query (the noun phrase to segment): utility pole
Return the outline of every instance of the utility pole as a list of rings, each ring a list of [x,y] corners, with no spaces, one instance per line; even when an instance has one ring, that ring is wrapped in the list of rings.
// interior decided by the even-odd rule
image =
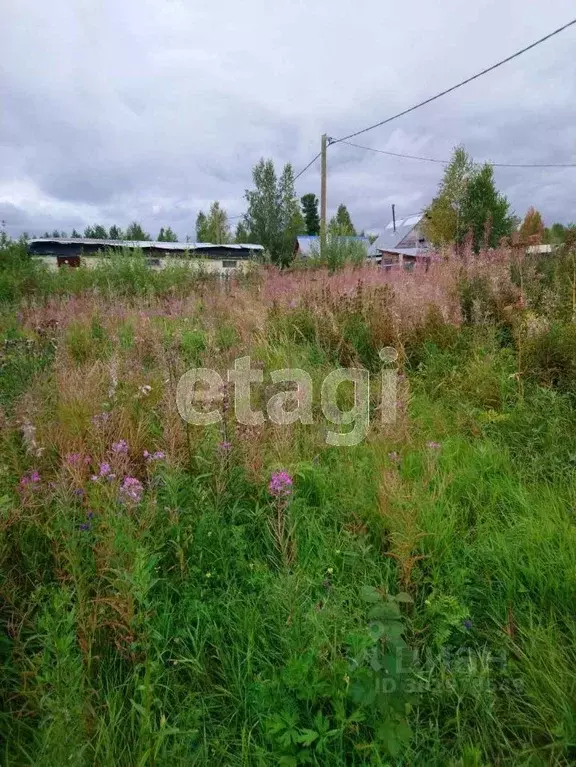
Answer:
[[[326,228],[327,206],[327,151],[328,139],[327,134],[323,134],[321,138],[321,181],[320,224],[320,255],[323,256],[325,252],[327,227]]]

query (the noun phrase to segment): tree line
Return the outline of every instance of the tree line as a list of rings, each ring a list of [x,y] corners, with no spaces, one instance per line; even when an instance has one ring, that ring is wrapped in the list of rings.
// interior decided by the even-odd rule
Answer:
[[[114,224],[108,229],[100,224],[91,225],[86,227],[82,235],[74,228],[69,236],[64,230],[60,231],[56,229],[51,232],[47,231],[41,236],[45,238],[70,238],[75,239],[79,238],[92,239],[126,240],[135,241],[151,241],[152,237],[143,228],[138,222],[133,222],[124,230]],[[178,238],[174,231],[169,227],[162,227],[159,232],[156,241],[163,242],[177,242]]]

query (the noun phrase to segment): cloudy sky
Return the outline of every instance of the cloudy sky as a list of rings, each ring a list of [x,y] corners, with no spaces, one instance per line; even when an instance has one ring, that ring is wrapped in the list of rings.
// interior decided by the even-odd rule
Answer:
[[[528,3],[524,0],[460,0],[387,2],[382,0],[159,0],[20,0],[2,4],[2,44],[0,48],[0,216],[10,234],[40,234],[46,229],[82,229],[91,222],[124,226],[136,218],[155,236],[160,226],[170,225],[181,238],[193,235],[196,213],[218,198],[232,216],[244,212],[243,192],[251,184],[251,168],[260,157],[272,157],[278,166],[289,161],[298,172],[318,151],[323,131],[336,138],[387,117],[503,58],[576,16],[574,0]],[[358,138],[359,143],[390,151],[446,158],[454,145],[462,142],[475,159],[514,163],[576,163],[576,26],[511,63],[424,108]],[[329,211],[345,201],[357,226],[375,232],[388,222],[392,202],[400,215],[416,212],[429,202],[443,171],[439,165],[389,157],[340,145],[329,149]],[[496,181],[521,216],[531,203],[541,210],[547,222],[576,220],[576,168],[572,169],[496,169]],[[297,183],[297,193],[319,192],[318,162]]]

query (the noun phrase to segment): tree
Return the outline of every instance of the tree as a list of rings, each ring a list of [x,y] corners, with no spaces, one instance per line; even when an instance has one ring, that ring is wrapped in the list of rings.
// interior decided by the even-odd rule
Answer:
[[[294,238],[305,231],[305,224],[295,195],[293,170],[290,164],[285,165],[281,176],[278,181],[273,161],[262,158],[253,169],[254,190],[246,190],[248,209],[244,219],[244,223],[252,241],[263,245],[275,263],[283,264],[288,262],[293,255]]]
[[[306,226],[295,191],[294,171],[291,164],[287,163],[284,167],[278,186],[281,207],[280,216],[281,238],[281,251],[280,262],[287,265],[294,255],[294,244],[297,236],[305,232]]]
[[[162,227],[157,237],[157,241],[162,242],[178,242],[177,236],[170,227],[166,228]]]
[[[564,244],[567,227],[560,223],[554,223],[550,228],[546,228],[543,233],[543,242],[547,244],[552,244],[559,245]]]
[[[92,226],[88,226],[85,228],[84,235],[85,238],[94,239],[108,239],[108,234],[106,228],[99,224]]]
[[[129,226],[126,231],[125,236],[127,240],[136,241],[150,241],[150,235],[145,232],[142,227],[138,222],[134,221]]]
[[[120,240],[125,239],[121,228],[115,225],[111,225],[109,232],[109,239],[114,240]]]
[[[71,238],[76,239],[81,238],[81,235],[74,227],[71,234]]]
[[[477,253],[481,246],[490,247],[495,247],[503,237],[511,234],[514,224],[514,219],[510,212],[510,207],[507,198],[496,190],[494,182],[492,165],[486,164],[468,181],[462,202],[461,211],[462,226],[466,232],[471,231],[474,249]]]
[[[461,208],[468,184],[476,172],[472,158],[468,155],[463,146],[458,146],[454,150],[451,160],[445,169],[443,178],[438,187],[438,193],[424,213],[422,228],[425,237],[436,247],[451,243],[460,243],[466,233],[464,223],[461,216]]]
[[[531,241],[541,241],[544,233],[544,224],[540,213],[531,206],[528,210],[522,223],[519,230],[520,240],[523,243],[527,243]]]
[[[237,225],[234,239],[235,243],[241,244],[250,243],[250,236],[246,226],[244,222],[240,220]]]
[[[306,233],[311,236],[316,236],[320,234],[320,219],[318,210],[319,202],[317,196],[312,193],[308,193],[301,198],[302,211],[305,221]]]
[[[208,238],[207,219],[206,215],[203,211],[199,211],[196,221],[196,242],[208,242]]]
[[[328,228],[330,233],[342,236],[356,236],[356,231],[351,219],[350,215],[345,205],[341,203],[338,208],[335,216],[330,220]]]
[[[201,210],[198,214],[196,224],[197,241],[202,242],[208,242],[216,244],[220,244],[230,242],[231,237],[227,214],[218,201],[216,201],[211,204],[208,216]]]

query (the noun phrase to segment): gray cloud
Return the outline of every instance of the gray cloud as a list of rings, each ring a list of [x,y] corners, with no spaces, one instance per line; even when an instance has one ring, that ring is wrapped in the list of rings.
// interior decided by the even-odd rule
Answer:
[[[0,124],[0,213],[11,234],[84,226],[95,221],[125,225],[135,217],[154,233],[163,225],[171,225],[181,237],[193,233],[196,212],[218,198],[233,216],[244,211],[243,191],[250,186],[252,165],[262,156],[273,158],[278,166],[290,160],[298,172],[318,150],[322,131],[338,137],[388,116],[503,57],[572,17],[573,0],[551,0],[543,7],[526,6],[524,0],[482,0],[468,7],[457,0],[432,5],[422,0],[406,0],[400,7],[368,0],[353,8],[342,0],[290,3],[249,0],[245,3],[165,0],[84,3],[80,0],[54,0],[48,4],[21,0],[3,11],[3,29],[8,30],[0,54],[3,118]],[[575,30],[570,30],[495,72],[406,117],[357,138],[358,143],[392,151],[447,158],[455,144],[464,143],[475,158],[504,162],[576,162],[573,121],[576,87]],[[417,211],[428,203],[442,175],[442,166],[388,157],[340,145],[329,148],[329,209],[345,201],[357,226],[376,231],[386,224],[393,201],[401,214]],[[497,182],[519,215],[534,203],[549,222],[576,220],[576,170],[496,169]],[[318,164],[297,182],[297,192],[319,191]]]

